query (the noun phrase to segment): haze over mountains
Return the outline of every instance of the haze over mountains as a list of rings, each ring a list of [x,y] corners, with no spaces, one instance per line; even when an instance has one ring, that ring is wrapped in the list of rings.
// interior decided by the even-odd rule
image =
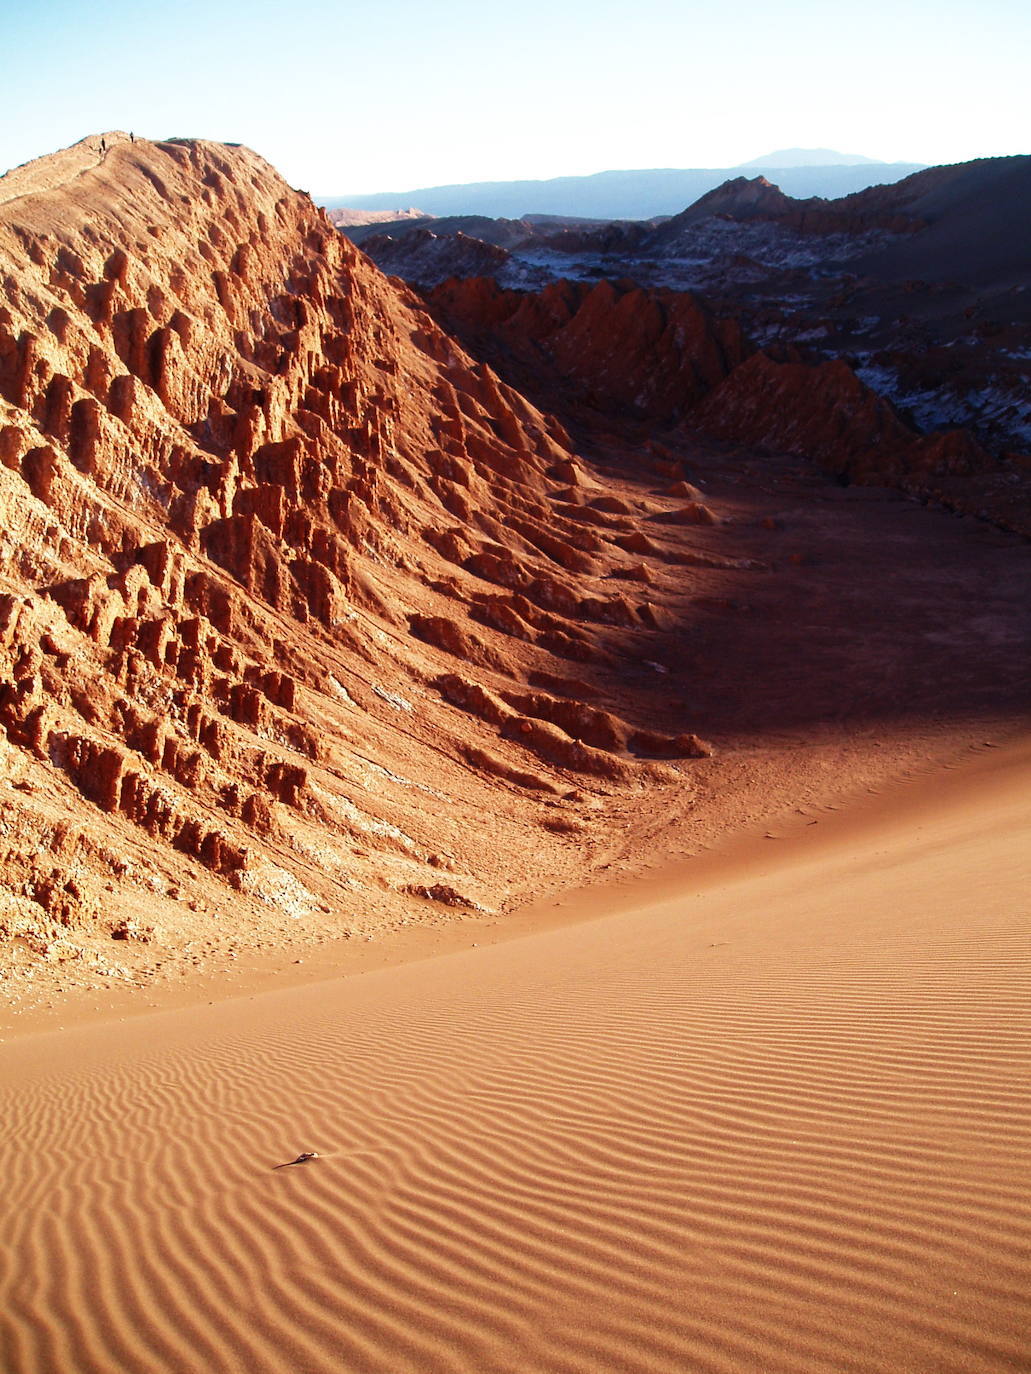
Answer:
[[[815,149],[791,148],[765,154],[738,165],[736,170],[757,169],[781,169],[807,167],[852,166],[886,166],[885,162],[858,154],[843,154],[830,149],[820,148]]]
[[[381,210],[415,207],[434,216],[469,214],[518,218],[533,213],[613,219],[642,219],[674,214],[745,168],[762,168],[789,195],[799,198],[818,196],[835,199],[878,183],[891,183],[921,169],[925,163],[889,163],[823,150],[792,149],[764,156],[737,168],[613,170],[586,176],[569,176],[537,181],[490,182],[430,187],[395,192],[320,196],[320,203],[329,208]],[[813,163],[812,158],[828,159]]]

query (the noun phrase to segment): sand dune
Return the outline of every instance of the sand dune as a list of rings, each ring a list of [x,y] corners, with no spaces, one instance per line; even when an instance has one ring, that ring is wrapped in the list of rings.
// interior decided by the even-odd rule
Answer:
[[[1031,1321],[1031,1227],[1026,844],[1031,747],[987,754],[858,818],[835,817],[779,841],[760,841],[749,857],[643,890],[636,909],[435,960],[194,1010],[24,1038],[0,1047],[5,1192],[0,1208],[5,1365],[14,1374],[42,1371],[543,1371],[955,1371],[1027,1370]],[[304,1149],[321,1152],[312,1163],[280,1168]]]

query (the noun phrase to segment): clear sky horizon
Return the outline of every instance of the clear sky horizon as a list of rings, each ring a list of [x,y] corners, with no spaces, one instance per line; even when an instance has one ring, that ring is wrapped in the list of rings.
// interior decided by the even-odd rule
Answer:
[[[741,1],[734,6],[642,0],[632,6],[601,0],[534,0],[503,7],[476,0],[396,0],[389,6],[338,0],[300,0],[291,6],[264,0],[185,0],[165,10],[113,0],[87,5],[80,0],[0,0],[3,29],[0,68],[6,115],[0,130],[0,171],[103,130],[123,128],[149,138],[185,136],[246,143],[273,163],[290,182],[320,196],[407,190],[439,184],[581,175],[609,169],[731,167],[782,147],[822,147],[889,161],[936,163],[1031,152],[1031,113],[1025,68],[1031,45],[1031,7],[1026,0],[870,0],[862,7],[825,0]]]

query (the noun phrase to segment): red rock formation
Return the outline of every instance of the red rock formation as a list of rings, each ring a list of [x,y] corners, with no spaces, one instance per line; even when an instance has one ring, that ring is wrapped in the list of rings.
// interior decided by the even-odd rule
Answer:
[[[845,362],[838,360],[818,364],[778,363],[760,352],[739,367],[693,411],[690,422],[713,436],[815,459],[826,469],[858,482],[891,484],[945,473],[970,472],[991,466],[991,460],[968,436],[936,435],[920,438],[904,424],[890,404],[863,384]]]
[[[0,808],[22,851],[52,850],[53,873],[0,854],[0,936],[96,919],[96,890],[164,892],[195,881],[201,868],[236,891],[233,901],[289,921],[320,910],[346,929],[362,922],[354,908],[404,912],[407,892],[455,904],[505,893],[520,875],[503,860],[517,833],[539,828],[538,798],[575,795],[578,777],[617,787],[666,776],[650,756],[691,757],[679,734],[655,732],[577,699],[599,689],[575,682],[563,696],[564,669],[651,654],[655,610],[605,580],[628,561],[619,542],[634,522],[618,503],[588,529],[565,497],[578,465],[565,431],[442,333],[412,292],[386,279],[254,153],[210,143],[110,140],[105,159],[72,153],[0,190],[0,499],[6,548],[0,579],[0,774],[30,780]],[[734,331],[715,326],[691,300],[654,300],[621,289],[559,290],[540,308],[556,358],[589,385],[603,386],[606,340],[615,338],[632,366],[619,383],[621,397],[643,387],[642,410],[675,407],[674,386],[648,390],[653,351],[675,361],[681,389],[711,386],[741,349]],[[72,881],[53,832],[57,814],[87,877]],[[446,862],[458,874],[446,897],[426,872]],[[3,895],[2,875],[36,896]],[[545,836],[565,833],[552,815]]]
[[[643,290],[628,282],[590,284],[559,281],[536,293],[503,290],[491,279],[452,280],[435,289],[428,298],[439,317],[466,339],[499,341],[530,368],[563,378],[589,406],[597,410],[667,421],[677,418],[721,380],[750,351],[736,322],[714,318],[690,293]]]

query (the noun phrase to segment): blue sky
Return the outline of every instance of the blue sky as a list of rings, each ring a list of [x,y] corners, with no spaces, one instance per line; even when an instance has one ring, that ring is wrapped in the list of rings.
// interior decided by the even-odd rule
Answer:
[[[675,3],[671,0],[527,0],[500,5],[486,0],[374,1],[183,0],[165,7],[70,0],[0,0],[0,83],[5,111],[0,127],[0,171],[101,129],[130,128],[146,137],[195,136],[246,143],[267,157],[294,184],[321,195],[400,190],[451,182],[583,174],[611,168],[730,166],[777,148],[818,146],[890,160],[939,162],[1031,151],[1031,109],[1026,68],[1031,47],[1031,4],[1026,0],[870,0],[866,3],[806,0]]]

